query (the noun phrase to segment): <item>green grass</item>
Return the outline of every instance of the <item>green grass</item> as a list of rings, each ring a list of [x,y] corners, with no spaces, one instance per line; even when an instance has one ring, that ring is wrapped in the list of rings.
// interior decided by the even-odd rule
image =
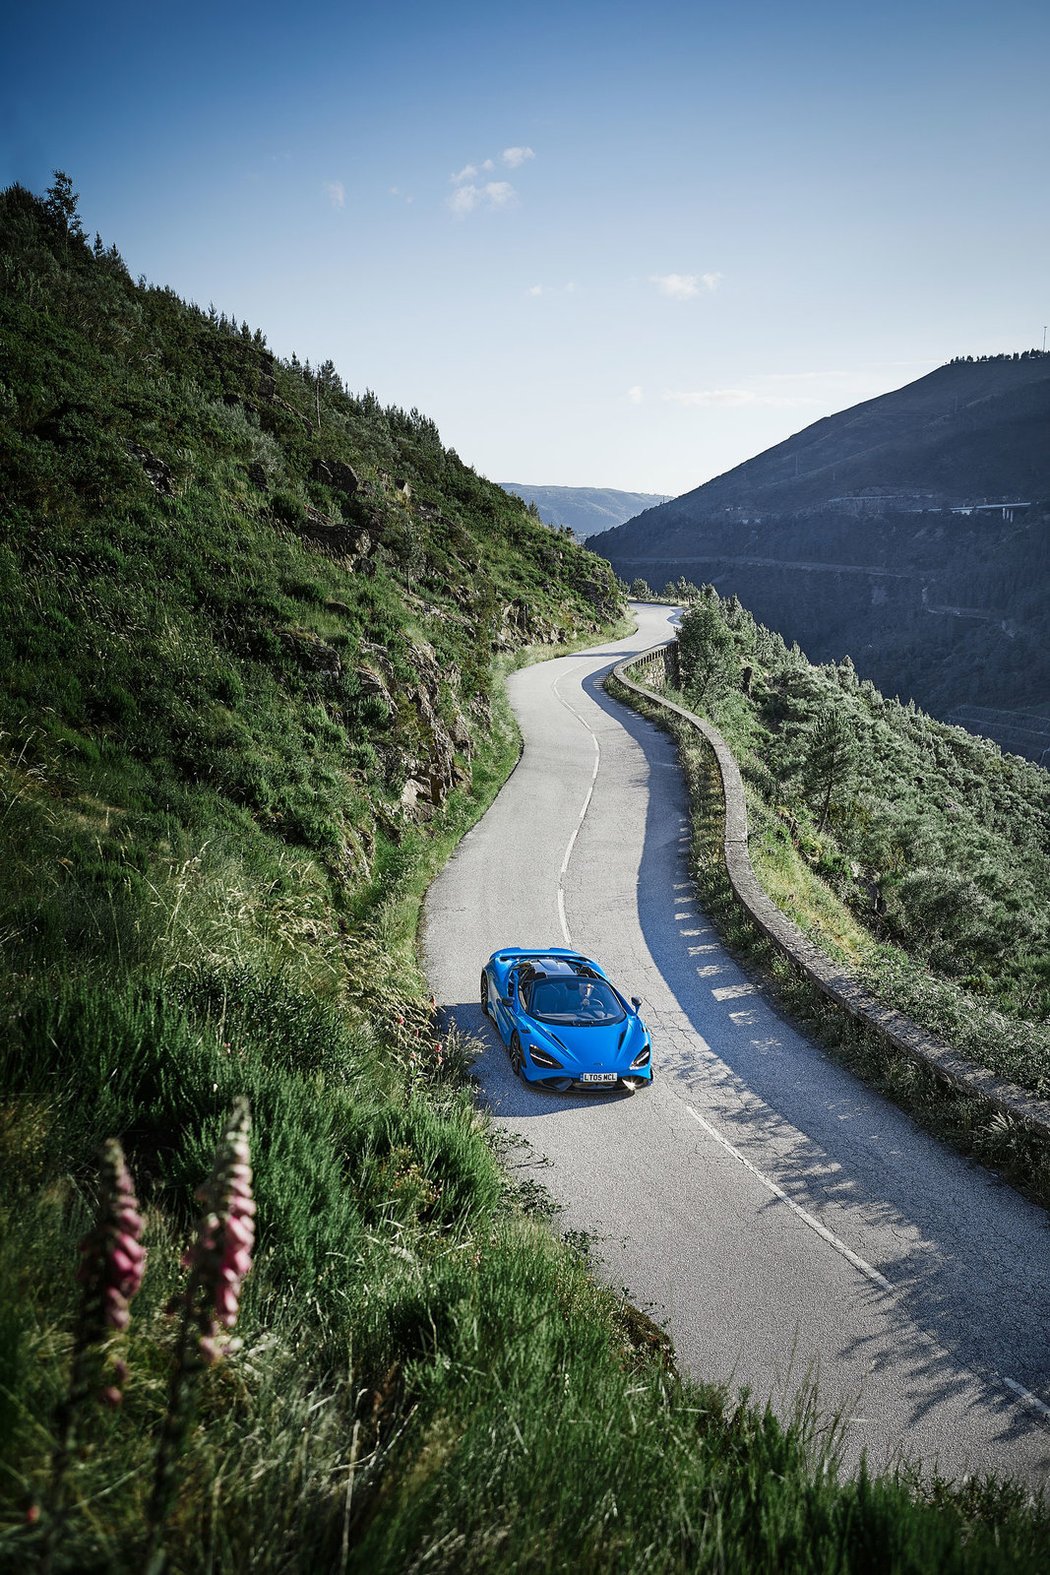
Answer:
[[[133,1324],[125,1414],[102,1420],[76,1472],[76,1512],[62,1568],[135,1569],[155,1431],[163,1403],[164,1301],[173,1287],[191,1191],[234,1092],[253,1098],[261,1240],[244,1307],[242,1356],[207,1376],[168,1543],[175,1569],[338,1568],[345,1536],[348,1569],[397,1571],[424,1560],[440,1569],[1037,1569],[1048,1527],[1018,1489],[836,1479],[837,1436],[805,1402],[788,1425],[716,1389],[687,1383],[636,1343],[622,1306],[543,1225],[520,1215],[467,1092],[427,1073],[391,1100],[391,1067],[332,1014],[301,998],[197,986],[178,1009],[164,996],[69,987],[59,999],[26,1001],[6,1071],[22,1117],[7,1133],[9,1215],[3,1248],[4,1306],[21,1314],[4,1349],[19,1381],[5,1478],[16,1502],[29,1502],[47,1459],[46,1415],[58,1394],[72,1289],[67,1270],[86,1217],[82,1190],[95,1140],[121,1129],[151,1198],[150,1269]],[[33,1536],[11,1521],[0,1533],[0,1557],[15,1568],[32,1554]],[[44,1326],[32,1309],[64,1283],[67,1301]],[[47,1068],[27,1048],[43,1038],[57,1046]]]
[[[0,646],[9,683],[1,700],[0,903],[3,1081],[0,1090],[0,1567],[31,1569],[46,1535],[49,1456],[72,1344],[77,1244],[92,1216],[97,1144],[119,1134],[148,1214],[149,1268],[126,1341],[125,1405],[82,1426],[56,1571],[139,1571],[157,1431],[165,1401],[173,1329],[166,1311],[211,1150],[235,1096],[251,1099],[260,1236],[240,1315],[243,1351],[202,1376],[166,1540],[171,1571],[483,1569],[1037,1569],[1047,1517],[1010,1489],[836,1481],[826,1435],[810,1412],[787,1426],[709,1387],[681,1381],[646,1321],[590,1277],[584,1255],[553,1237],[533,1193],[512,1183],[466,1076],[474,1048],[453,1031],[438,1039],[415,955],[417,912],[429,878],[511,769],[519,745],[499,682],[509,663],[593,640],[622,615],[609,570],[461,464],[424,417],[348,394],[333,369],[278,363],[260,335],[130,279],[115,253],[94,254],[27,192],[0,195],[0,323],[9,355],[0,472]],[[434,768],[439,786],[412,810],[402,789]]]

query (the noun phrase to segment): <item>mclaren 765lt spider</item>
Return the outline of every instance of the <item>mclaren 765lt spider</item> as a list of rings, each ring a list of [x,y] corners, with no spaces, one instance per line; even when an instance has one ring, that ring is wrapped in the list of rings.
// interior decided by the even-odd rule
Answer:
[[[481,973],[480,996],[482,1011],[493,1021],[509,1054],[512,1067],[522,1080],[561,1092],[576,1088],[634,1091],[649,1086],[653,1079],[651,1035],[640,1013],[640,999],[623,997],[595,961],[565,948],[528,949],[506,947],[492,954]]]

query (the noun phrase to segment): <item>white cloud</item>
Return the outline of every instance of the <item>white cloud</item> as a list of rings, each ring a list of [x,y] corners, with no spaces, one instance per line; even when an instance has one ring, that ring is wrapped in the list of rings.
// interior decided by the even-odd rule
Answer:
[[[411,204],[414,200],[412,195],[404,193],[400,188],[395,185],[388,188],[389,195],[398,198],[407,204]]]
[[[627,392],[627,397],[630,403],[634,405],[640,405],[643,401],[643,388],[639,385],[633,385]]]
[[[668,298],[679,300],[688,300],[697,296],[702,288],[713,293],[724,276],[718,272],[708,272],[701,275],[674,273],[650,276],[650,281]]]
[[[518,194],[509,182],[488,182],[483,187],[471,183],[458,186],[449,198],[447,204],[454,215],[458,217],[464,217],[476,209],[485,208],[492,210],[504,209],[514,205]]]
[[[455,185],[475,181],[480,174],[490,174],[495,171],[496,166],[492,158],[486,158],[478,164],[469,162],[461,169],[450,176],[450,181]],[[520,159],[515,161],[505,160],[512,168],[524,161]],[[530,150],[516,150],[507,150],[516,153],[522,151],[529,157],[533,156]]]
[[[479,208],[497,209],[510,207],[517,202],[517,191],[507,180],[484,180],[483,176],[495,174],[497,163],[490,157],[478,162],[469,162],[448,177],[455,190],[446,203],[453,213],[461,217]],[[504,149],[501,155],[503,165],[515,170],[536,156],[530,147],[516,146]]]
[[[324,189],[329,201],[334,208],[341,209],[345,208],[346,195],[344,183],[339,180],[324,182]]]
[[[459,187],[448,200],[448,206],[456,217],[462,217],[468,214],[476,207],[480,194],[478,188],[472,184]]]
[[[731,388],[694,391],[667,391],[662,396],[663,401],[691,408],[708,408],[712,407],[731,408],[758,407],[788,408],[820,404],[820,401],[807,396],[785,396],[769,394],[747,389]]]
[[[544,292],[544,286],[541,284],[537,284],[527,288],[526,294],[531,297],[540,297]]]

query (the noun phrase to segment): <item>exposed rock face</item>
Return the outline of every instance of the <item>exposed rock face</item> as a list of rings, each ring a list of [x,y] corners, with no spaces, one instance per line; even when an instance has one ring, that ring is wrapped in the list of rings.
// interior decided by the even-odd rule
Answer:
[[[361,651],[370,659],[356,668],[355,673],[361,692],[375,702],[387,721],[395,714],[396,708],[392,692],[393,677],[385,654],[381,649],[364,642]]]
[[[338,653],[328,641],[311,631],[297,628],[289,628],[280,631],[280,638],[285,647],[294,657],[301,670],[337,677],[342,671],[342,662]]]
[[[313,547],[321,550],[349,569],[368,574],[374,569],[371,561],[377,540],[383,534],[381,516],[354,500],[354,507],[348,507],[349,519],[333,518],[310,505],[295,500],[275,501],[275,515]]]
[[[139,462],[154,490],[165,496],[172,496],[179,490],[172,467],[161,458],[145,448],[133,443],[128,443],[128,450]]]
[[[363,641],[361,654],[365,659],[355,670],[361,690],[381,706],[389,720],[411,708],[416,747],[412,751],[376,744],[386,754],[388,775],[403,781],[400,799],[401,808],[411,819],[428,819],[445,801],[452,789],[469,782],[469,771],[456,757],[472,753],[471,726],[453,697],[458,695],[460,674],[455,667],[442,667],[432,647],[423,642],[414,642],[409,655],[416,679],[407,689],[402,678],[400,682],[383,648]]]
[[[495,645],[502,650],[515,649],[520,646],[556,643],[561,633],[553,623],[538,616],[525,600],[517,599],[501,607],[500,626],[495,635]]]
[[[311,479],[329,486],[335,491],[353,497],[360,489],[362,483],[351,465],[337,459],[315,459],[311,469]]]

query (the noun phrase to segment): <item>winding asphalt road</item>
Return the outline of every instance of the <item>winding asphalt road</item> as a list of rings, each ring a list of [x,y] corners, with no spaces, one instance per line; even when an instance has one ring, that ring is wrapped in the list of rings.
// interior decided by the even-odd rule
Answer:
[[[938,1144],[789,1025],[723,946],[695,899],[687,868],[688,802],[670,738],[604,694],[600,683],[617,659],[667,638],[668,609],[638,607],[639,631],[627,640],[521,670],[510,679],[510,697],[524,736],[523,758],[503,790],[432,887],[426,904],[426,968],[440,1005],[487,1044],[477,1068],[485,1098],[500,1126],[529,1140],[535,1174],[564,1206],[561,1226],[597,1236],[601,1274],[668,1329],[684,1369],[790,1413],[799,1390],[815,1385],[824,1421],[837,1414],[846,1465],[864,1450],[875,1469],[905,1455],[947,1476],[994,1471],[1042,1487],[1050,1478],[1050,1233],[1047,1215],[986,1172]],[[547,1095],[516,1082],[496,1034],[476,1005],[480,968],[493,949],[570,943],[597,957],[627,993],[638,993],[653,1034],[656,1085],[640,1095]]]

